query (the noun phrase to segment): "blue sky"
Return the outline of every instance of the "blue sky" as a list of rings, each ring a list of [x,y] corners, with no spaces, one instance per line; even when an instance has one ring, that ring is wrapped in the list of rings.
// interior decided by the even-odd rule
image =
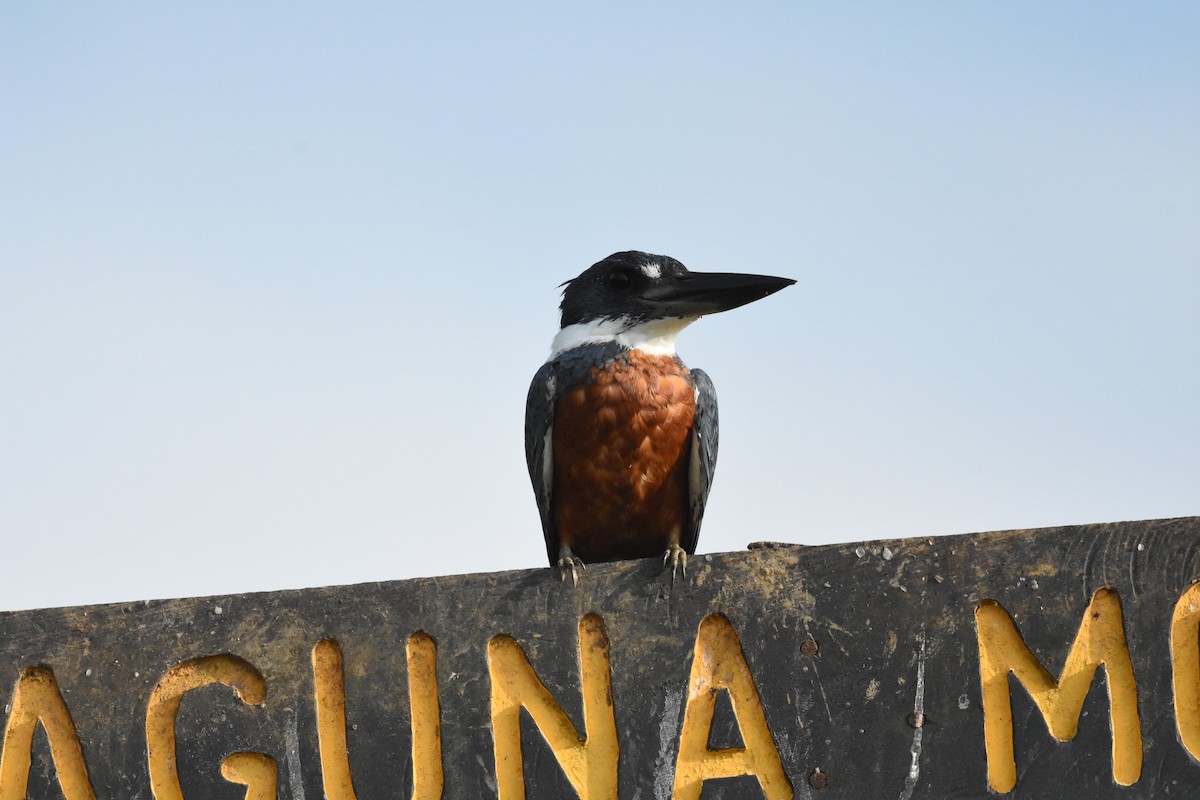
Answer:
[[[758,538],[815,543],[1200,514],[1200,7],[1184,3],[644,4],[6,4],[0,11],[0,459],[0,529],[6,542],[0,609],[298,587],[544,565],[543,547],[522,453],[524,392],[556,329],[557,285],[616,249],[672,254],[694,269],[785,274],[799,284],[761,303],[700,321],[679,338],[680,356],[714,377],[722,404],[722,451],[699,550],[733,551]]]

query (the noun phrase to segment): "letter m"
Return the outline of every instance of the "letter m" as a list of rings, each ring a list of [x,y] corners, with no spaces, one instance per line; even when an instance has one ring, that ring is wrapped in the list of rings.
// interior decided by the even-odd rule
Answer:
[[[1083,705],[1098,666],[1105,666],[1110,706],[1113,779],[1119,784],[1128,786],[1139,780],[1142,763],[1142,745],[1135,679],[1124,630],[1120,600],[1114,590],[1102,588],[1092,596],[1057,682],[1025,644],[1010,614],[993,599],[980,602],[975,611],[977,630],[989,787],[1002,794],[1015,788],[1016,778],[1009,672],[1026,688],[1045,720],[1050,733],[1057,741],[1068,741],[1076,735]]]

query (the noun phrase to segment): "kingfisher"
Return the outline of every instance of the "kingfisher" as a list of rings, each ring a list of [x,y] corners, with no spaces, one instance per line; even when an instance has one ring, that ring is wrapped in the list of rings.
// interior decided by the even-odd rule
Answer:
[[[688,369],[675,352],[676,335],[701,316],[740,307],[796,283],[792,279],[753,274],[692,272],[674,258],[632,250],[611,254],[563,285],[560,329],[553,341],[549,358],[533,377],[527,398],[525,436],[527,464],[539,511],[549,560],[564,582],[569,574],[574,585],[586,563],[661,556],[674,581],[677,571],[686,576],[687,555],[694,553],[714,471],[718,445],[717,399],[711,379],[700,369]]]

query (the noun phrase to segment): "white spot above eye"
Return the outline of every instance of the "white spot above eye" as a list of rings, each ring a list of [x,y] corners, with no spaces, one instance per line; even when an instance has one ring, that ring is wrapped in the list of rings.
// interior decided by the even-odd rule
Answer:
[[[658,279],[661,275],[661,266],[655,262],[643,264],[640,269],[646,277],[652,280]]]

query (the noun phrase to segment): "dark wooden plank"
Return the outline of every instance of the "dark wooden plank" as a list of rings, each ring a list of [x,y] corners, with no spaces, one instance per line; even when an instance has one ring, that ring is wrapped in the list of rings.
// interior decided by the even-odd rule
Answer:
[[[180,781],[186,798],[242,798],[248,790],[221,777],[220,762],[233,751],[261,751],[278,763],[278,798],[321,798],[323,793],[314,692],[313,648],[323,639],[336,639],[343,658],[348,762],[357,798],[410,797],[414,787],[406,640],[423,630],[435,641],[446,798],[496,797],[488,643],[500,633],[513,637],[581,735],[579,624],[585,613],[601,617],[610,643],[611,689],[620,746],[618,773],[621,799],[656,800],[670,796],[698,629],[708,614],[723,614],[733,626],[755,683],[772,741],[796,798],[981,798],[989,796],[975,609],[990,598],[1012,615],[1028,648],[1057,678],[1089,604],[1099,588],[1117,592],[1136,682],[1143,758],[1139,780],[1128,788],[1114,783],[1105,670],[1099,670],[1084,703],[1077,736],[1066,742],[1054,741],[1028,692],[1010,678],[1017,777],[1013,798],[1194,797],[1200,788],[1200,768],[1177,733],[1172,684],[1171,619],[1177,601],[1200,577],[1200,517],[816,547],[774,546],[692,559],[687,578],[673,586],[655,561],[595,565],[573,589],[544,569],[303,590],[0,614],[0,695],[10,712],[21,671],[39,664],[51,671],[78,732],[91,783],[98,798],[149,798],[146,715],[156,685],[172,667],[198,657],[232,654],[260,671],[267,684],[263,705],[245,705],[224,685],[203,686],[183,695],[176,723]],[[528,797],[576,796],[539,729],[522,713],[521,734]],[[33,740],[29,797],[61,798],[48,740],[40,728]],[[740,746],[739,719],[720,691],[708,747]],[[706,780],[704,799],[762,797],[755,777]],[[4,758],[17,759],[21,744],[10,735]]]

